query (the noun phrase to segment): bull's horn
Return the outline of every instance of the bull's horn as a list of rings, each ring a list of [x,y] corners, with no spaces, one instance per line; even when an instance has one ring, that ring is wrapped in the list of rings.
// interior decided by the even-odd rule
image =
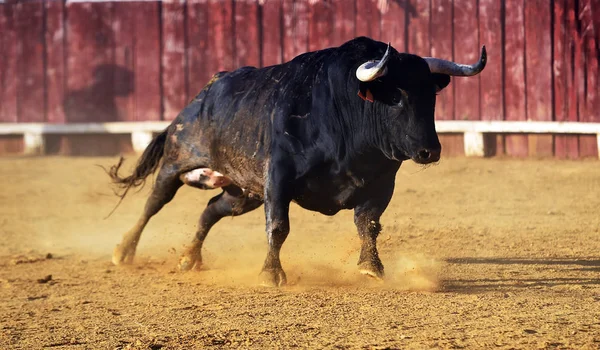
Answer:
[[[380,60],[369,61],[364,63],[356,69],[356,76],[360,81],[365,82],[371,81],[381,76],[385,75],[386,71],[386,64],[389,58],[390,52],[390,48],[391,44],[389,42],[388,46],[382,59]]]
[[[431,73],[439,73],[446,74],[452,76],[472,76],[478,74],[485,68],[487,61],[487,55],[486,51],[485,46],[482,46],[481,55],[478,62],[473,65],[458,64],[454,62],[436,58],[428,57],[424,57],[424,60],[428,63]]]

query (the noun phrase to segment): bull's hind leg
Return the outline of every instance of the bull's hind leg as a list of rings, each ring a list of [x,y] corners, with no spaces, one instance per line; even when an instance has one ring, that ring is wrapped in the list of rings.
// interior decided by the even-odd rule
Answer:
[[[155,185],[151,194],[146,203],[144,211],[137,222],[129,231],[125,233],[120,244],[114,249],[112,261],[116,265],[132,262],[135,254],[136,248],[144,228],[152,216],[159,212],[166,203],[170,202],[178,190],[183,184],[178,177],[176,166],[166,165],[161,168],[157,177]]]
[[[284,286],[287,282],[286,275],[282,267],[280,259],[280,251],[290,231],[289,214],[289,208],[291,200],[291,188],[289,178],[291,178],[289,172],[290,167],[284,161],[278,162],[274,156],[272,157],[265,187],[265,207],[266,229],[269,249],[262,270],[259,276],[260,284],[264,286],[273,287]]]
[[[190,246],[186,249],[179,262],[179,270],[184,271],[191,270],[194,266],[198,267],[202,264],[201,251],[203,243],[210,229],[222,218],[228,216],[238,216],[258,208],[263,203],[260,200],[251,198],[238,187],[232,185],[224,187],[224,191],[220,194],[212,198],[203,212],[200,218],[196,235]]]

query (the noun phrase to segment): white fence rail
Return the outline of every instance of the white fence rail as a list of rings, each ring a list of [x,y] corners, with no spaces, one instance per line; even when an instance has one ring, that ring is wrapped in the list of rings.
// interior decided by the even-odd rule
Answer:
[[[163,131],[171,122],[165,121],[159,122],[119,122],[97,123],[50,124],[42,123],[0,123],[0,135],[24,135],[24,153],[29,155],[44,154],[45,149],[44,140],[44,135],[53,134],[71,135],[78,134],[130,134],[134,151],[142,152],[151,141],[154,133]],[[592,134],[597,135],[599,154],[600,156],[600,123],[556,122],[533,122],[493,121],[436,121],[436,129],[439,134],[450,133],[464,133],[464,151],[466,156],[485,156],[485,134],[516,134],[520,133],[531,134]]]

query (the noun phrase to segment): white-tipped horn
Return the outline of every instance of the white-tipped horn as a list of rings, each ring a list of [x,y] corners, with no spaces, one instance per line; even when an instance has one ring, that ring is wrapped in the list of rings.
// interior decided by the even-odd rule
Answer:
[[[459,64],[454,62],[441,59],[437,58],[428,57],[424,57],[424,60],[428,63],[431,73],[439,73],[446,74],[452,76],[472,76],[478,74],[485,68],[487,61],[487,55],[486,50],[484,45],[482,48],[480,57],[478,62],[472,65]]]
[[[385,75],[386,71],[386,64],[389,58],[391,44],[388,42],[388,46],[382,59],[378,60],[369,61],[364,63],[356,69],[356,77],[361,81],[366,82],[371,81],[381,76]]]

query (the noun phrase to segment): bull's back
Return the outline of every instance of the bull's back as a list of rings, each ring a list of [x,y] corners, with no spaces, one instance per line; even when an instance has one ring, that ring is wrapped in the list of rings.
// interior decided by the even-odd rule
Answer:
[[[206,135],[205,140],[208,144],[210,167],[225,174],[237,185],[258,194],[262,194],[264,186],[264,173],[270,151],[271,129],[271,115],[276,108],[277,93],[276,82],[265,79],[265,73],[269,74],[271,70],[244,67],[223,76],[211,86],[205,97],[204,104],[198,119]]]
[[[203,135],[198,142],[207,154],[207,164],[203,165],[218,171],[232,179],[235,184],[258,194],[263,194],[265,169],[268,162],[273,132],[273,122],[278,118],[286,118],[286,115],[304,115],[310,111],[311,106],[312,84],[318,63],[323,60],[323,52],[305,54],[288,63],[264,68],[244,67],[234,71],[219,74],[192,103],[191,114],[197,126],[193,133]]]

